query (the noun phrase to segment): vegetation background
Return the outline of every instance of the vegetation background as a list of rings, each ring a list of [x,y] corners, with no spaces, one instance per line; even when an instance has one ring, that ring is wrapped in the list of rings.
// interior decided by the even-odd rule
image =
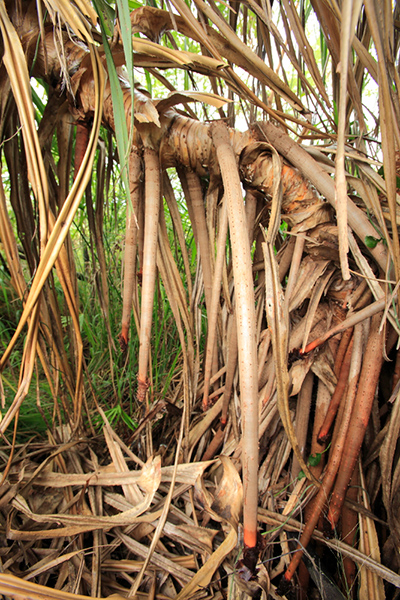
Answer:
[[[385,0],[281,0],[136,2],[132,0],[0,0],[0,120],[1,154],[0,209],[1,476],[0,507],[2,538],[0,592],[8,597],[104,596],[173,598],[258,596],[277,598],[396,598],[400,587],[399,450],[400,419],[397,296],[400,268],[398,172],[400,107],[398,90],[399,6]]]

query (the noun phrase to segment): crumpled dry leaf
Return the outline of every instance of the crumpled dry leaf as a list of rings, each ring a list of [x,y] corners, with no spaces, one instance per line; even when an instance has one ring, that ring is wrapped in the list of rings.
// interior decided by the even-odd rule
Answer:
[[[140,93],[136,88],[135,93],[135,106],[134,117],[138,123],[154,123],[158,127],[160,127],[159,113],[158,112],[153,101],[144,94]]]
[[[147,470],[116,473],[113,466],[110,473],[110,464],[105,467],[101,467],[95,472],[80,474],[46,473],[38,476],[35,480],[35,484],[46,487],[62,488],[74,485],[115,486],[122,485],[137,484],[145,488],[148,477]],[[215,460],[201,462],[193,463],[185,463],[178,465],[176,482],[184,484],[192,485]],[[170,482],[172,477],[173,467],[160,467],[161,482]],[[159,458],[155,457],[151,466],[154,468],[158,465]]]
[[[164,533],[174,540],[186,546],[192,550],[201,553],[206,553],[211,554],[213,541],[215,536],[218,532],[217,530],[198,526],[190,525],[189,524],[177,526],[168,522],[164,526]]]
[[[291,388],[289,394],[291,396],[297,395],[300,390],[304,380],[311,367],[312,363],[312,359],[310,356],[306,356],[304,359],[296,361],[292,366],[289,373]]]
[[[219,108],[231,101],[216,94],[201,92],[193,92],[189,91],[185,92],[175,92],[171,92],[167,97],[157,101],[155,103],[160,114],[169,108],[178,104],[194,101],[201,102]]]
[[[202,481],[198,481],[198,488],[202,489],[202,495],[206,510],[217,520],[226,522],[228,527],[228,534],[222,543],[214,552],[186,586],[180,591],[175,600],[182,600],[191,596],[198,590],[204,588],[210,583],[215,572],[222,563],[226,556],[235,548],[237,541],[237,526],[242,506],[243,493],[242,484],[239,475],[232,462],[228,457],[222,456],[220,458],[223,468],[223,474],[214,499],[210,505],[211,496],[205,489]]]
[[[328,389],[331,394],[333,394],[337,383],[337,378],[333,370],[333,365],[331,359],[331,355],[328,347],[326,347],[316,355],[312,364],[311,369],[316,376],[321,380]]]
[[[326,270],[329,264],[328,260],[317,261],[308,256],[306,256],[301,263],[296,284],[291,296],[289,308],[289,313],[301,305],[306,298],[310,297],[313,287]]]
[[[17,495],[12,502],[12,506],[23,513],[36,522],[41,523],[61,523],[73,528],[75,533],[78,531],[88,531],[96,529],[108,529],[115,526],[124,526],[132,524],[141,515],[149,508],[152,501],[161,481],[161,460],[158,455],[154,459],[150,459],[143,467],[137,480],[138,485],[145,491],[143,499],[130,509],[112,516],[79,515],[63,514],[37,514],[32,512],[26,500],[21,495]],[[85,475],[87,482],[90,482],[90,475]],[[52,474],[55,478],[61,477],[61,474]],[[13,533],[10,528],[8,535],[11,537]],[[86,485],[81,481],[81,485]],[[151,519],[154,520],[154,514]],[[21,530],[18,534],[22,534]]]
[[[32,600],[87,600],[87,596],[69,593],[61,590],[52,589],[47,587],[23,580],[10,574],[0,573],[0,592],[6,596],[21,600],[21,598]],[[113,598],[113,600],[124,600],[123,597],[118,594],[114,594],[108,598]]]
[[[237,528],[242,508],[243,500],[243,490],[242,483],[237,470],[230,459],[225,456],[220,456],[219,460],[222,464],[223,468],[223,475],[219,484],[212,504],[210,508],[214,515],[216,514],[219,518],[228,522]]]
[[[265,600],[269,597],[270,583],[270,579],[267,570],[263,564],[259,564],[257,567],[257,572],[256,579],[252,579],[247,581],[240,576],[240,573],[235,573],[234,578],[234,584],[237,588],[237,590],[232,590],[232,596],[238,600],[247,600],[248,597],[252,598],[253,597],[260,598],[260,600]]]

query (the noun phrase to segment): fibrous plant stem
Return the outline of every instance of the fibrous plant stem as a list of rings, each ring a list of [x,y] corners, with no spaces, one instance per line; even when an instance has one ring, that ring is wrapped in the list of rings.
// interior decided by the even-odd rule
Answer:
[[[343,456],[340,469],[332,495],[328,517],[330,524],[334,529],[340,515],[347,489],[353,473],[362,444],[369,419],[383,361],[384,330],[380,328],[382,317],[382,313],[377,313],[371,320],[371,325],[366,349],[354,408],[349,428],[348,442],[346,446],[346,452]]]
[[[308,520],[301,536],[297,551],[296,551],[284,576],[287,581],[290,581],[300,561],[303,554],[303,550],[309,542],[322,510],[329,496],[331,490],[333,486],[343,453],[345,443],[348,438],[349,423],[354,403],[360,370],[362,349],[362,325],[358,324],[354,330],[354,338],[353,349],[345,407],[343,413],[340,425],[337,429],[337,434],[334,441],[328,464],[323,480],[313,504],[313,511],[309,516]]]
[[[243,440],[242,462],[244,494],[244,544],[249,548],[255,548],[257,540],[258,473],[258,391],[255,305],[251,259],[247,225],[240,181],[235,157],[226,125],[220,121],[212,125],[212,135],[222,176],[227,203],[232,250],[232,260],[235,285],[240,387]]]
[[[145,215],[144,238],[143,265],[142,292],[140,327],[140,341],[138,375],[138,388],[137,397],[140,402],[144,402],[148,385],[148,369],[151,331],[156,274],[157,241],[160,203],[160,169],[158,153],[154,149],[146,147],[144,151],[145,171],[146,175],[145,186]]]
[[[129,163],[129,172],[130,198],[127,204],[126,233],[125,238],[124,284],[123,300],[122,323],[120,338],[120,342],[122,349],[126,349],[128,342],[134,287],[136,268],[137,245],[138,233],[138,224],[137,217],[141,185],[140,187],[141,165],[140,158],[136,147],[133,147],[130,154]]]

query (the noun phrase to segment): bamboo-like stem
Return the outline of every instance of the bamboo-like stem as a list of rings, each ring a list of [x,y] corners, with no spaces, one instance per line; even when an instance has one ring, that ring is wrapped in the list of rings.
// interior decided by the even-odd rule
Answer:
[[[372,319],[360,379],[354,410],[351,419],[347,446],[341,462],[341,466],[332,495],[328,517],[330,523],[333,529],[338,521],[348,485],[351,479],[361,447],[369,419],[383,361],[384,329],[380,330],[382,314],[376,314]]]
[[[186,200],[191,203],[191,207],[193,211],[193,217],[196,223],[197,239],[203,274],[204,291],[207,313],[211,307],[212,287],[212,272],[210,256],[210,246],[205,214],[203,195],[198,175],[191,171],[187,171],[186,176],[189,192],[189,198]]]
[[[232,257],[235,286],[239,364],[241,405],[242,409],[243,445],[242,459],[244,494],[244,542],[246,547],[255,548],[257,540],[258,473],[258,390],[255,305],[251,259],[245,211],[236,161],[226,125],[220,121],[212,125],[212,135],[222,176],[228,207],[229,222],[232,245]]]
[[[193,225],[193,230],[200,257],[203,277],[205,305],[206,305],[207,315],[212,315],[212,294],[213,285],[212,270],[210,252],[211,249],[204,205],[203,194],[199,177],[196,173],[190,170],[178,170],[185,196],[191,221]],[[218,372],[218,364],[217,355],[215,351],[216,337],[214,336],[214,345],[211,351],[211,372]],[[207,349],[210,346],[208,338],[207,340]],[[208,337],[210,334],[210,324],[208,330]]]
[[[310,515],[302,534],[296,551],[284,576],[287,581],[290,581],[300,561],[303,554],[303,550],[309,542],[322,510],[334,483],[341,459],[348,430],[351,414],[353,407],[360,370],[361,361],[362,335],[362,325],[356,325],[354,332],[354,337],[352,361],[349,377],[349,384],[345,408],[338,433],[329,458],[329,462],[324,477],[313,505],[313,513]]]
[[[224,199],[222,206],[217,244],[217,252],[212,289],[210,306],[207,310],[208,320],[208,332],[204,373],[204,387],[202,405],[204,411],[208,408],[208,398],[210,386],[210,380],[216,342],[217,326],[217,322],[221,284],[226,245],[226,240],[228,229],[228,220],[227,203]]]
[[[350,368],[353,343],[352,339],[348,345],[346,353],[342,363],[338,380],[335,390],[332,396],[330,404],[322,426],[318,436],[318,442],[322,443],[326,442],[333,422],[335,418],[341,400],[345,393]]]
[[[236,314],[230,315],[230,325],[228,328],[228,349],[226,374],[223,405],[221,412],[221,425],[224,429],[226,425],[228,416],[228,409],[231,396],[234,377],[236,371],[238,352],[238,345],[236,319]],[[257,200],[254,194],[251,190],[247,190],[246,195],[245,211],[248,233],[249,243],[250,249],[253,241],[253,234],[257,205]]]
[[[138,266],[139,270],[137,274],[137,278],[142,278],[143,270],[143,263],[144,241],[144,233],[145,211],[144,203],[145,189],[144,189],[139,199],[138,213],[137,216],[138,223],[137,244]],[[136,305],[139,306],[138,290],[138,286],[136,283],[136,294],[137,298]],[[141,283],[142,279],[140,279]]]
[[[146,147],[144,151],[145,170],[146,174],[145,187],[145,215],[144,238],[143,265],[142,294],[140,328],[140,338],[138,374],[138,388],[137,397],[140,402],[144,402],[148,385],[148,370],[152,320],[156,273],[157,240],[160,204],[160,169],[158,153],[151,148]]]
[[[125,238],[124,275],[123,303],[122,314],[121,333],[119,339],[122,351],[126,349],[128,343],[131,314],[133,298],[136,267],[138,228],[137,215],[141,190],[140,185],[141,166],[140,159],[136,147],[132,147],[129,159],[129,170],[130,200],[127,204],[126,231]]]
[[[164,171],[163,176],[163,195],[167,203],[174,226],[174,230],[180,245],[181,249],[184,266],[184,269],[186,276],[187,294],[188,298],[192,298],[192,283],[190,267],[190,263],[186,246],[185,237],[180,213],[176,199],[174,189],[168,176],[167,172]]]
[[[232,391],[233,382],[237,364],[238,352],[237,326],[236,315],[236,311],[230,316],[230,320],[228,328],[228,347],[226,365],[226,374],[223,398],[223,403],[221,413],[221,424],[224,428],[227,422],[228,409]]]

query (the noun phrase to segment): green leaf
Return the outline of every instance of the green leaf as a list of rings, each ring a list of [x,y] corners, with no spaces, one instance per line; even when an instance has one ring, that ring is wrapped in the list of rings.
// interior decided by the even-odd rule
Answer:
[[[37,109],[41,116],[43,116],[45,106],[42,100],[38,94],[35,88],[31,85],[31,89],[32,97],[34,103]]]
[[[366,236],[364,240],[366,246],[371,249],[375,248],[380,240],[379,238],[376,238],[372,236]]]
[[[96,9],[98,13],[100,9],[103,18],[104,28],[107,36],[112,37],[114,30],[115,10],[110,6],[106,0],[96,0]]]
[[[307,465],[315,467],[320,463],[322,454],[321,453],[317,453],[314,455],[310,455],[307,461]],[[305,476],[305,474],[303,470],[301,470],[298,475],[297,478],[299,480],[303,479]]]
[[[321,453],[317,453],[314,455],[310,455],[309,459],[308,460],[308,464],[311,466],[316,466],[320,463],[321,459]]]
[[[135,10],[133,9],[141,8],[143,5],[143,3],[135,0],[129,0],[128,3],[130,11]]]
[[[120,415],[121,419],[128,428],[134,431],[137,429],[138,425],[125,411],[121,409],[121,411]]]
[[[121,168],[121,176],[126,195],[129,197],[129,187],[127,163],[128,145],[128,132],[123,99],[123,95],[114,61],[108,41],[106,31],[106,25],[104,21],[103,15],[98,2],[100,0],[93,0],[93,3],[99,17],[105,55],[106,59],[111,92],[115,124],[115,133]]]
[[[118,14],[121,35],[128,78],[132,93],[132,105],[133,103],[134,77],[133,60],[132,37],[130,14],[130,8],[127,0],[117,0]],[[133,119],[131,119],[132,126],[133,128]]]

